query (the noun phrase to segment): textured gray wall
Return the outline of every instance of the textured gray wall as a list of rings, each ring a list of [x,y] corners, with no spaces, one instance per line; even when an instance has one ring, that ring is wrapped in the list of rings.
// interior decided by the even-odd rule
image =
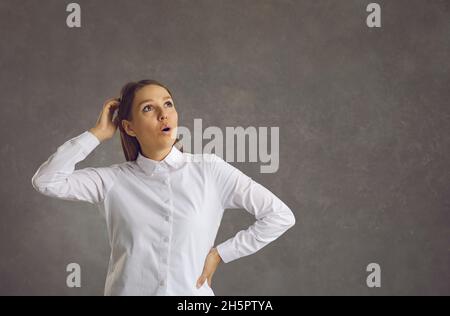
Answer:
[[[167,84],[173,91],[180,117],[180,125],[191,127],[195,118],[203,118],[203,126],[280,126],[280,167],[276,174],[259,174],[259,163],[232,163],[278,195],[296,214],[297,224],[278,240],[253,255],[219,266],[212,280],[216,295],[347,295],[450,294],[450,165],[450,109],[449,104],[450,2],[417,0],[376,1],[382,8],[382,27],[371,29],[365,25],[367,0],[311,0],[250,0],[78,1],[82,11],[82,28],[66,27],[66,6],[70,1],[1,0],[0,5],[1,61],[0,84],[2,99],[1,150],[0,295],[102,295],[109,252],[105,224],[93,205],[52,199],[33,191],[30,181],[38,166],[64,142],[94,125],[104,99],[118,95],[120,88],[126,81],[153,78]],[[124,161],[118,133],[115,138],[99,146],[78,168],[103,166]],[[252,223],[252,217],[243,210],[230,210],[225,215],[216,242],[224,240]],[[82,266],[82,288],[66,288],[66,264],[76,262]],[[382,265],[381,288],[371,289],[366,286],[366,267],[371,261]]]

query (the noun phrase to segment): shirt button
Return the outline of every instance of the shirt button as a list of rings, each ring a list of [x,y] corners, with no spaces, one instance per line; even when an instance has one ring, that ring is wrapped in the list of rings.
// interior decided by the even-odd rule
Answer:
[[[165,216],[165,221],[168,222],[169,222],[169,216]]]
[[[169,238],[168,237],[164,237],[163,241],[166,242],[168,242]]]
[[[160,286],[164,286],[165,282],[164,284],[164,280],[161,280],[159,284]]]

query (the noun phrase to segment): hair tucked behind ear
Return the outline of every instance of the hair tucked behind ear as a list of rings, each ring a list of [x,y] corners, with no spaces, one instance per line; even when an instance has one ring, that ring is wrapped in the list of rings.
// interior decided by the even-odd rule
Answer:
[[[126,133],[121,123],[124,120],[132,121],[132,106],[135,95],[141,88],[150,85],[157,85],[167,90],[171,97],[173,96],[169,89],[164,85],[155,80],[146,79],[136,82],[129,82],[122,87],[119,99],[119,108],[117,116],[119,130],[120,130],[121,143],[124,154],[127,161],[135,161],[140,151],[141,153],[141,148],[137,138],[131,136]],[[181,144],[175,146],[183,153],[183,148]],[[180,138],[176,138],[174,145],[179,144]]]

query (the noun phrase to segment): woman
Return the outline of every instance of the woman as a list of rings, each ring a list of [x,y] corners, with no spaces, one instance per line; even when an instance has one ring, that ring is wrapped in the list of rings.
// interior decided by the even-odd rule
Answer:
[[[39,192],[48,196],[68,200],[84,201],[97,205],[106,221],[111,250],[104,295],[214,295],[211,285],[213,275],[221,260],[226,263],[254,253],[277,238],[296,223],[292,212],[278,197],[215,154],[197,154],[185,153],[176,146],[178,142],[177,135],[178,117],[172,94],[167,87],[153,79],[127,83],[122,89],[120,98],[107,100],[94,127],[67,141],[45,162],[41,165],[32,178],[33,187]],[[119,125],[122,147],[127,161],[107,167],[75,169],[75,165],[84,159],[102,142],[113,137]],[[226,208],[244,208],[256,217],[255,223],[219,245],[213,247],[223,213]]]

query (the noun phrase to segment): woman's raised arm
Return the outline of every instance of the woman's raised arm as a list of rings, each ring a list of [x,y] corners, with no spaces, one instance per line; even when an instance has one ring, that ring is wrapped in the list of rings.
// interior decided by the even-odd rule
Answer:
[[[113,136],[117,126],[117,121],[112,119],[114,112],[118,104],[117,98],[106,101],[101,112],[95,127],[67,141],[58,148],[38,169],[33,176],[31,182],[35,190],[45,195],[61,199],[79,201],[85,201],[94,204],[102,202],[106,193],[112,185],[114,181],[114,176],[109,167],[99,168],[87,168],[75,170],[76,164],[86,158],[101,142]]]

